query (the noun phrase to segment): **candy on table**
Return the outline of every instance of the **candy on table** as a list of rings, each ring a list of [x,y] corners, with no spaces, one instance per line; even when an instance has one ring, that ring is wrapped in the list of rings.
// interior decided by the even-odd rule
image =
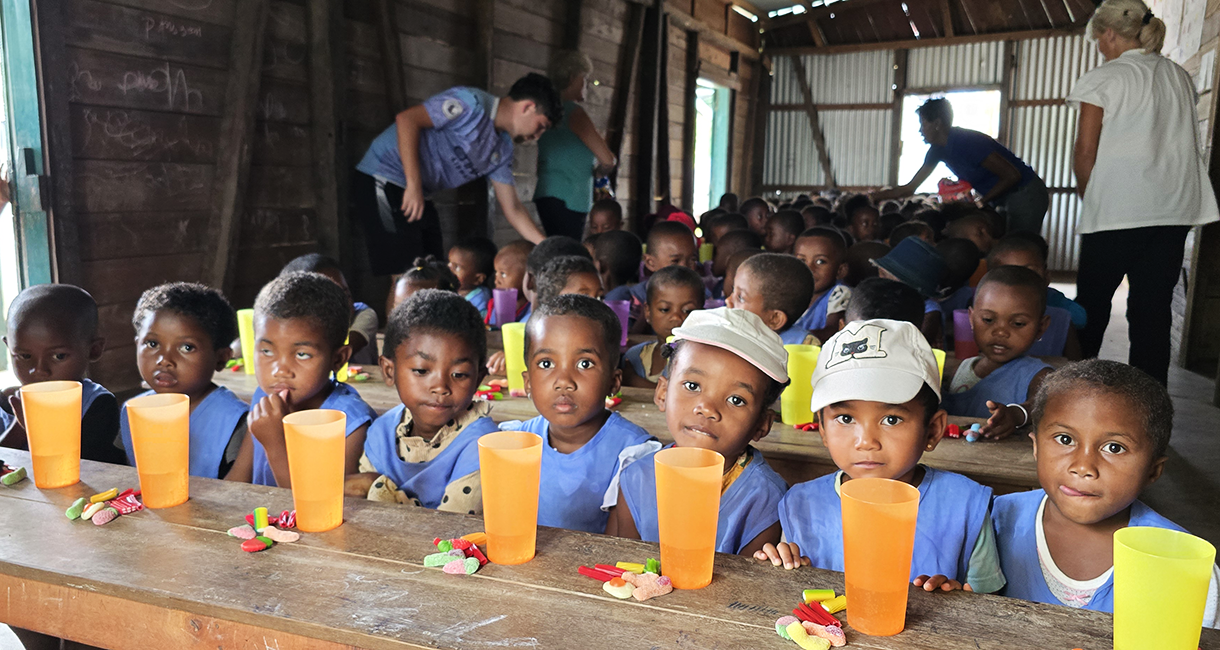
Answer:
[[[487,535],[483,532],[476,532],[461,536],[461,539],[469,541],[477,546],[480,545],[486,545],[487,541]]]
[[[805,589],[803,592],[803,598],[805,603],[820,602],[835,598],[835,593],[833,589]]]
[[[254,539],[256,535],[256,532],[251,525],[243,525],[232,528],[227,531],[229,536],[230,536],[244,540]]]
[[[74,520],[80,518],[85,508],[88,504],[88,499],[83,497],[76,500],[65,512],[65,516],[71,520]]]
[[[648,558],[645,563],[645,572],[657,574],[659,575],[661,573],[659,560],[652,558]]]
[[[808,605],[802,602],[796,608],[792,610],[792,614],[801,620],[815,623],[820,625],[835,626],[841,626],[841,623],[833,616],[820,606],[814,606]]]
[[[503,400],[503,395],[498,391],[478,391],[475,395],[476,399],[481,399],[487,401],[492,401]]]
[[[96,503],[91,503],[86,507],[82,513],[81,518],[85,520],[89,520],[96,514],[106,507],[105,502],[100,502]]]
[[[625,570],[614,566],[602,564],[597,564],[593,567],[596,569],[612,575],[621,577]]]
[[[300,540],[300,533],[290,531],[282,530],[273,526],[268,526],[259,532],[265,537],[276,543],[291,543]]]
[[[612,579],[621,577],[619,575],[581,565],[578,569],[578,573],[585,576],[602,582],[606,582]]]
[[[832,647],[843,647],[847,643],[845,635],[841,628],[836,626],[824,626],[814,623],[805,621],[801,623],[810,637],[816,637],[827,640]]]
[[[111,500],[118,496],[118,488],[112,488],[104,492],[96,494],[90,497],[90,503],[97,503]]]
[[[945,437],[957,439],[962,437],[961,428],[956,424],[949,424],[946,428]]]
[[[792,623],[800,621],[795,616],[783,616],[776,620],[775,627],[777,634],[781,637],[787,640],[791,640],[786,628]]]
[[[497,389],[504,390],[507,388],[508,384],[507,378],[497,378],[489,378],[486,383],[489,389]]]
[[[811,637],[800,622],[793,622],[787,626],[786,631],[790,639],[804,650],[827,650],[830,646],[830,641],[819,637]]]
[[[241,549],[246,552],[251,553],[264,550],[269,547],[267,544],[257,538],[242,541]]]
[[[605,398],[605,408],[609,409],[614,408],[621,404],[624,400],[619,396],[610,396]]]
[[[469,548],[464,550],[467,556],[479,560],[480,566],[485,565],[489,562],[488,558],[481,552],[477,546],[472,544]]]
[[[296,519],[296,515],[295,510],[285,510],[276,518],[276,521],[270,521],[270,516],[269,519],[270,523],[277,526],[282,529],[287,530],[295,527]]]
[[[347,380],[348,383],[359,383],[367,381],[370,379],[370,374],[361,372],[353,374],[352,375],[351,370],[349,367],[349,374]]]
[[[467,540],[459,538],[456,538],[448,540],[452,548],[455,549],[464,551],[472,546],[473,544]]]
[[[975,423],[971,425],[971,426],[965,437],[967,442],[974,442],[978,440],[980,436],[981,425],[979,423]]]
[[[641,602],[651,598],[670,593],[673,589],[672,583],[668,577],[649,573],[637,575],[626,571],[620,578],[634,586],[632,597]]]
[[[479,569],[480,565],[477,559],[473,558],[465,558],[461,559],[456,559],[444,565],[442,570],[447,574],[460,575],[470,575],[474,573]]]
[[[644,564],[625,562],[617,562],[615,565],[616,567],[632,573],[640,574],[644,572],[645,568]]]
[[[104,525],[119,517],[119,511],[112,507],[106,506],[101,510],[94,514],[91,519],[94,524],[98,526]]]
[[[269,525],[268,510],[264,507],[256,507],[253,512],[254,522],[253,526],[256,531],[260,531]]]
[[[27,470],[23,467],[12,468],[4,465],[4,467],[7,471],[0,475],[0,484],[7,486],[12,486],[26,479],[27,477]]]
[[[626,599],[631,597],[635,589],[633,585],[626,582],[622,577],[616,577],[603,583],[603,590],[618,599]]]
[[[448,540],[443,540],[438,539],[434,543],[439,551],[443,552],[447,552],[453,549],[453,544]]]
[[[820,605],[830,614],[834,614],[844,610],[847,608],[847,599],[845,594],[823,602]]]
[[[144,505],[135,497],[137,496],[129,491],[109,501],[108,505],[116,509],[120,514],[125,515],[140,511],[144,509]]]
[[[528,396],[524,389],[518,389],[516,390],[509,390],[509,397],[516,398],[523,398]]]
[[[259,535],[255,537],[255,540],[259,541],[266,545],[268,548],[274,545],[274,541],[271,539],[263,535]]]
[[[814,422],[806,423],[793,426],[794,428],[802,431],[809,432],[816,432],[820,429],[818,423]]]
[[[442,567],[456,559],[464,559],[465,557],[461,551],[451,550],[452,551],[434,553],[424,557],[424,567]]]

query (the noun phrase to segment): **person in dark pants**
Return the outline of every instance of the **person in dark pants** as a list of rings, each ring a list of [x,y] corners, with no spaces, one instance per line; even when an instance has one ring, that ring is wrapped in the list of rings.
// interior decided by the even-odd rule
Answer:
[[[378,275],[402,273],[413,258],[427,254],[443,256],[439,216],[426,197],[440,190],[454,188],[485,176],[491,181],[498,202],[509,223],[526,239],[536,243],[544,237],[518,198],[512,172],[513,146],[535,140],[548,128],[563,121],[563,108],[558,92],[546,77],[532,73],[518,80],[503,99],[478,89],[466,87],[454,87],[396,115],[395,123],[382,132],[374,141],[359,164],[353,184],[354,204],[365,227],[372,271]]]
[[[1087,325],[1078,333],[1084,357],[1098,356],[1110,317],[1113,295],[1125,275],[1130,285],[1127,312],[1130,342],[1129,363],[1167,386],[1170,357],[1171,301],[1183,260],[1185,239],[1191,227],[1220,219],[1220,212],[1201,157],[1194,85],[1187,71],[1160,55],[1166,28],[1140,0],[1106,0],[1097,9],[1087,28],[1107,62],[1079,78],[1067,101],[1080,109],[1073,167],[1084,203],[1078,230],[1082,234],[1076,300],[1087,311]]]

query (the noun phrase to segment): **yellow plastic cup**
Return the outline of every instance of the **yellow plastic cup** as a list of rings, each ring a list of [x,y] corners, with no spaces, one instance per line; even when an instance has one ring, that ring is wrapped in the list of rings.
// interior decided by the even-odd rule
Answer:
[[[787,371],[791,381],[781,394],[781,419],[783,423],[791,425],[805,424],[813,421],[814,415],[811,409],[812,388],[811,379],[817,363],[821,347],[801,344],[790,344],[783,346],[788,353],[787,364]]]
[[[542,438],[530,432],[502,431],[481,436],[478,441],[484,524],[484,529],[487,536],[487,557],[491,562],[508,565],[526,563],[535,556],[542,452]]]
[[[714,245],[709,243],[705,243],[699,246],[699,259],[700,263],[705,263],[714,259]]]
[[[1212,568],[1215,561],[1216,549],[1212,544],[1190,534],[1168,529],[1149,527],[1127,527],[1114,533],[1114,599],[1113,628],[1114,650],[1131,650],[1155,647],[1159,650],[1193,650],[1198,647]],[[1155,606],[1156,625],[1149,624],[1149,606]]]
[[[840,490],[841,496],[846,595],[848,602],[848,624],[862,633],[873,636],[891,636],[900,633],[904,627],[919,496],[918,489],[900,481],[876,478],[860,478],[843,483]]]
[[[24,415],[35,485],[39,488],[56,488],[69,486],[79,482],[81,446],[82,384],[76,381],[48,381],[23,386],[19,391]]]
[[[657,500],[657,510],[662,572],[671,579],[673,586],[678,589],[699,589],[709,585],[712,579],[724,461],[723,456],[717,452],[702,448],[670,447],[654,454]]]
[[[507,323],[501,327],[508,386],[510,391],[524,391],[524,380],[523,373],[525,369],[524,347],[525,323]]]
[[[933,348],[932,350],[937,363],[940,380],[943,381],[944,371],[946,360],[946,354],[945,350]]]
[[[254,374],[254,352],[255,348],[254,327],[254,314],[253,309],[242,309],[236,311],[243,359],[243,367],[246,374]]]
[[[166,508],[182,504],[189,499],[189,430],[190,398],[183,394],[166,393],[133,398],[125,405],[131,432],[131,437],[143,503],[149,508]]]
[[[342,411],[325,409],[312,409],[289,414],[283,420],[286,447],[298,528],[304,532],[324,532],[342,525],[345,457],[345,436],[346,416]]]

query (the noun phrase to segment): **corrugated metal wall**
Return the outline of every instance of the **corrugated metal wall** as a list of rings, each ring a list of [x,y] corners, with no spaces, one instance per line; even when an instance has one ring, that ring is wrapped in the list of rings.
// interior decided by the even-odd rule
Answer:
[[[910,51],[908,61],[907,88],[912,90],[990,86],[997,86],[1002,83],[1004,67],[1003,56],[1004,42],[990,42],[914,49]]]

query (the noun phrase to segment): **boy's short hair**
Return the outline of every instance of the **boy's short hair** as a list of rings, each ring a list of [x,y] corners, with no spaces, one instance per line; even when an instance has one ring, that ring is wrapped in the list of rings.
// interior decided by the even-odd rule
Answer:
[[[899,213],[895,212],[880,214],[878,221],[880,231],[879,238],[888,240],[892,235],[895,229],[908,221]]]
[[[799,236],[805,228],[804,219],[799,211],[789,209],[778,211],[769,217],[768,221],[772,222],[789,234],[794,236]]]
[[[255,301],[254,310],[256,314],[263,314],[276,320],[303,319],[312,321],[322,329],[326,340],[333,350],[343,346],[351,323],[352,313],[351,303],[342,288],[325,276],[315,272],[293,272],[278,276],[261,289]]]
[[[855,286],[866,278],[875,277],[879,274],[877,267],[872,264],[873,260],[878,259],[888,254],[891,249],[888,245],[882,242],[860,242],[849,246],[845,255],[845,260],[848,265],[848,274],[844,282],[850,286]]]
[[[1045,315],[1047,295],[1047,287],[1045,279],[1037,273],[1025,267],[1019,266],[1000,266],[988,271],[979,282],[976,288],[976,297],[985,286],[991,284],[997,284],[1009,287],[1027,289],[1034,295],[1038,306],[1037,316]]]
[[[806,230],[800,233],[797,240],[808,238],[821,238],[830,242],[840,255],[844,255],[848,248],[846,239],[840,231],[831,227],[818,226]]]
[[[602,233],[593,244],[598,265],[608,273],[615,283],[622,285],[634,283],[638,280],[639,268],[642,258],[642,243],[634,233],[622,230],[616,230]]]
[[[1065,393],[1083,390],[1112,393],[1122,398],[1124,402],[1141,412],[1144,430],[1153,443],[1155,450],[1154,458],[1165,457],[1169,444],[1173,427],[1174,407],[1167,389],[1143,371],[1124,363],[1098,359],[1091,359],[1068,364],[1051,373],[1044,379],[1034,399],[1031,411],[1031,419],[1036,429],[1044,415],[1049,399]]]
[[[809,215],[816,225],[821,226],[828,226],[833,224],[834,220],[834,215],[832,211],[821,205],[817,204],[812,204],[801,209],[802,216]]]
[[[956,290],[964,286],[978,269],[981,253],[973,241],[965,238],[950,238],[937,243],[936,248],[944,260],[947,270],[945,278],[945,285],[952,290]]]
[[[612,367],[618,366],[622,333],[622,324],[617,314],[602,301],[580,294],[562,294],[547,302],[541,302],[532,311],[525,330],[524,345],[525,355],[527,360],[533,348],[532,331],[531,324],[545,317],[558,316],[574,316],[593,321],[602,331],[603,342],[609,354]]]
[[[654,254],[661,241],[665,238],[670,237],[689,237],[692,242],[694,241],[694,235],[690,228],[684,224],[678,221],[660,221],[653,225],[648,233],[646,241],[649,252]]]
[[[761,250],[763,243],[761,235],[747,228],[748,229],[732,230],[726,233],[717,241],[716,246],[720,249],[728,249],[734,252],[739,252],[745,250]]]
[[[535,276],[540,272],[545,264],[555,258],[562,256],[578,256],[592,260],[592,257],[582,243],[570,237],[559,235],[555,235],[544,239],[531,249],[526,259],[526,272]]]
[[[858,212],[865,209],[875,209],[871,200],[867,194],[856,194],[849,196],[842,201],[840,211],[843,217],[850,222],[850,219]]]
[[[388,318],[382,356],[393,359],[399,347],[413,334],[434,332],[452,335],[464,341],[476,355],[476,368],[482,368],[486,363],[488,356],[485,326],[477,308],[463,297],[449,291],[425,289],[417,292],[395,308]]]
[[[760,197],[752,197],[742,202],[738,210],[738,212],[744,215],[748,214],[750,211],[761,208],[769,212],[770,210],[770,204]]]
[[[550,122],[551,127],[559,126],[563,118],[563,103],[559,93],[552,82],[546,76],[532,72],[517,80],[509,90],[508,97],[515,101],[533,101],[537,107],[537,111],[545,115]]]
[[[1028,231],[1016,231],[1005,236],[997,241],[993,246],[987,257],[989,267],[994,265],[999,256],[1011,252],[1027,252],[1032,253],[1045,264],[1049,254],[1049,247],[1045,239],[1038,234]]]
[[[82,288],[66,284],[40,284],[31,286],[18,293],[10,305],[6,320],[9,331],[17,331],[29,320],[35,318],[50,318],[58,324],[74,328],[72,334],[87,343],[96,338],[98,330],[98,307],[92,296]]]
[[[318,253],[309,253],[297,257],[286,264],[281,271],[280,275],[297,272],[311,272],[325,274],[330,271],[334,271],[342,275],[342,269],[338,261],[331,257]]]
[[[650,276],[647,287],[647,299],[649,303],[653,301],[657,292],[663,287],[672,286],[678,286],[692,290],[698,297],[698,308],[702,308],[705,294],[705,288],[703,280],[699,274],[687,267],[680,265],[670,265],[659,270]]]
[[[918,291],[902,282],[878,277],[864,279],[853,289],[850,302],[845,314],[845,322],[878,319],[884,319],[909,322],[917,326],[922,326],[925,313],[925,301]]]
[[[413,260],[411,267],[401,276],[400,281],[413,282],[436,282],[436,289],[455,292],[459,289],[460,283],[448,267],[447,263],[440,260],[434,256],[429,255],[425,257],[418,257]]]
[[[763,308],[769,310],[779,310],[785,314],[788,327],[793,326],[809,307],[814,291],[814,281],[812,273],[806,265],[794,256],[774,253],[764,253],[750,257],[741,266],[749,269],[753,275],[761,281],[763,288]]]
[[[724,193],[720,199],[718,205],[728,211],[732,212],[737,211],[739,199],[735,193]]]
[[[947,98],[933,98],[928,100],[915,111],[921,120],[932,122],[939,120],[946,126],[952,126],[953,122],[953,111],[952,106]]]
[[[604,212],[611,213],[617,220],[621,222],[623,218],[623,212],[622,205],[617,201],[613,199],[603,199],[594,203],[590,209],[589,214],[596,212]]]
[[[451,250],[455,249],[472,255],[476,272],[484,274],[488,283],[494,280],[494,259],[498,252],[496,245],[489,239],[485,237],[473,236],[461,240],[452,246]]]
[[[984,226],[989,234],[993,233],[991,221],[984,213],[976,211],[949,222],[944,229],[944,233],[947,237],[958,238],[964,237],[966,233],[965,227],[972,224],[980,224]]]
[[[536,276],[535,289],[538,303],[545,303],[560,295],[572,274],[587,273],[599,278],[596,266],[586,257],[570,255],[557,257],[547,262]]]
[[[887,242],[891,247],[896,246],[898,242],[909,237],[920,237],[926,234],[931,239],[935,240],[935,234],[927,223],[917,220],[911,220],[899,224],[893,228],[888,237]]]
[[[238,336],[238,328],[235,310],[219,290],[197,283],[178,282],[163,284],[146,290],[139,299],[132,318],[133,327],[138,334],[143,322],[150,313],[166,311],[193,319],[209,335],[213,351],[227,348]]]
[[[726,213],[722,212],[713,216],[704,228],[708,230],[715,228],[723,227],[727,228],[729,232],[736,230],[748,230],[749,226],[745,216],[736,212]]]

